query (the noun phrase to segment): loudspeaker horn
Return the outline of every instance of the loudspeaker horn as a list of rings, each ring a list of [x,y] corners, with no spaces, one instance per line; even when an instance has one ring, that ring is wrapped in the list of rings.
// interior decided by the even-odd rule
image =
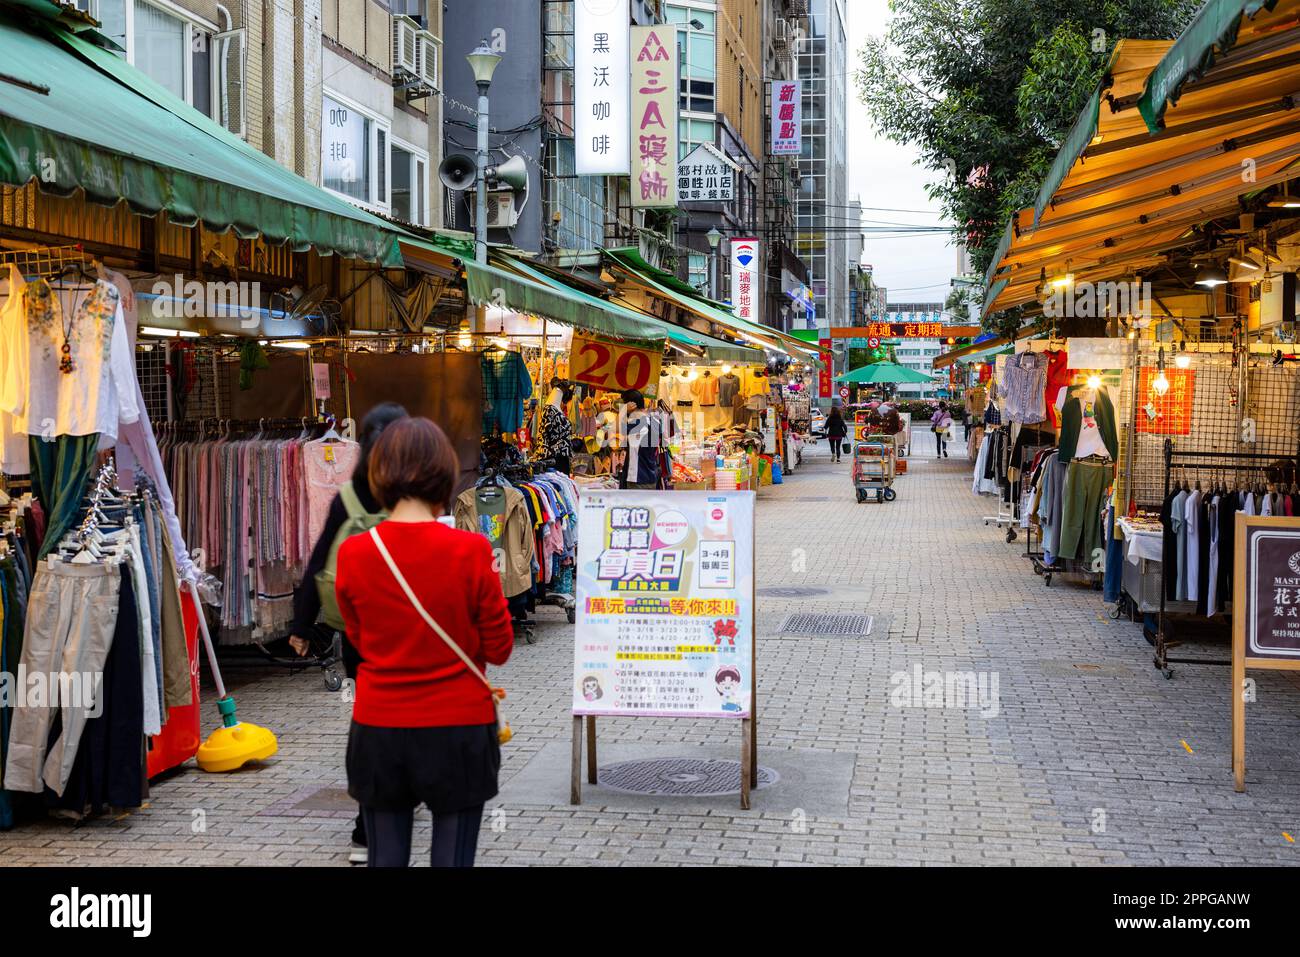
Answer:
[[[471,157],[464,154],[450,154],[440,164],[438,168],[438,176],[443,185],[449,190],[460,191],[472,187],[475,181],[476,169],[476,161]]]
[[[520,191],[526,189],[528,184],[528,173],[524,159],[517,155],[489,170],[489,179],[506,186],[515,191]]]

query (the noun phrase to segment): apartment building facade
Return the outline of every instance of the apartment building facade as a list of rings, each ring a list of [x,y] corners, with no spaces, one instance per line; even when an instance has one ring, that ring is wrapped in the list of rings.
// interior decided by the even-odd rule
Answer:
[[[101,22],[102,32],[118,44],[122,56],[181,99],[299,175],[373,212],[419,226],[441,226],[442,212],[434,186],[442,149],[440,100],[442,4],[436,0],[296,0],[269,4],[238,0],[77,0],[76,5]]]
[[[844,0],[809,0],[808,30],[799,45],[798,68],[803,94],[802,113],[803,133],[796,247],[800,258],[808,266],[816,316],[798,328],[824,328],[843,325],[848,313],[848,232],[861,226],[851,223],[847,197],[846,141],[847,127],[847,26]]]

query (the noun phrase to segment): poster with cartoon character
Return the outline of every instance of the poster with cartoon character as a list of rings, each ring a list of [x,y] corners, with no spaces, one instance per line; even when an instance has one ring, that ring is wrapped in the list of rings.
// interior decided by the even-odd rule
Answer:
[[[754,492],[601,490],[582,493],[579,501],[577,599],[572,698],[574,715],[750,717],[753,697],[753,619]]]

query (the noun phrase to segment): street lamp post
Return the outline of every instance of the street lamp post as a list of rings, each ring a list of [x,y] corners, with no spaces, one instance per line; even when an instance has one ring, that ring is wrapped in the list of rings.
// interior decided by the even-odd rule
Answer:
[[[710,273],[709,277],[710,297],[716,300],[718,296],[718,287],[720,283],[717,273],[717,250],[723,234],[714,226],[706,235],[710,249]]]
[[[489,160],[489,102],[488,93],[494,72],[502,57],[489,47],[487,40],[483,39],[475,50],[466,56],[474,75],[478,93],[476,160],[476,208],[475,231],[476,262],[487,263],[486,173]]]

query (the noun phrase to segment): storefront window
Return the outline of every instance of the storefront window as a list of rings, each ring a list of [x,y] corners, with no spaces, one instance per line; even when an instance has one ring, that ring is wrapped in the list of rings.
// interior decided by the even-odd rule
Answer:
[[[392,215],[397,219],[419,225],[427,225],[424,202],[425,190],[424,180],[427,161],[423,155],[394,143],[392,147],[391,164],[391,195]]]

